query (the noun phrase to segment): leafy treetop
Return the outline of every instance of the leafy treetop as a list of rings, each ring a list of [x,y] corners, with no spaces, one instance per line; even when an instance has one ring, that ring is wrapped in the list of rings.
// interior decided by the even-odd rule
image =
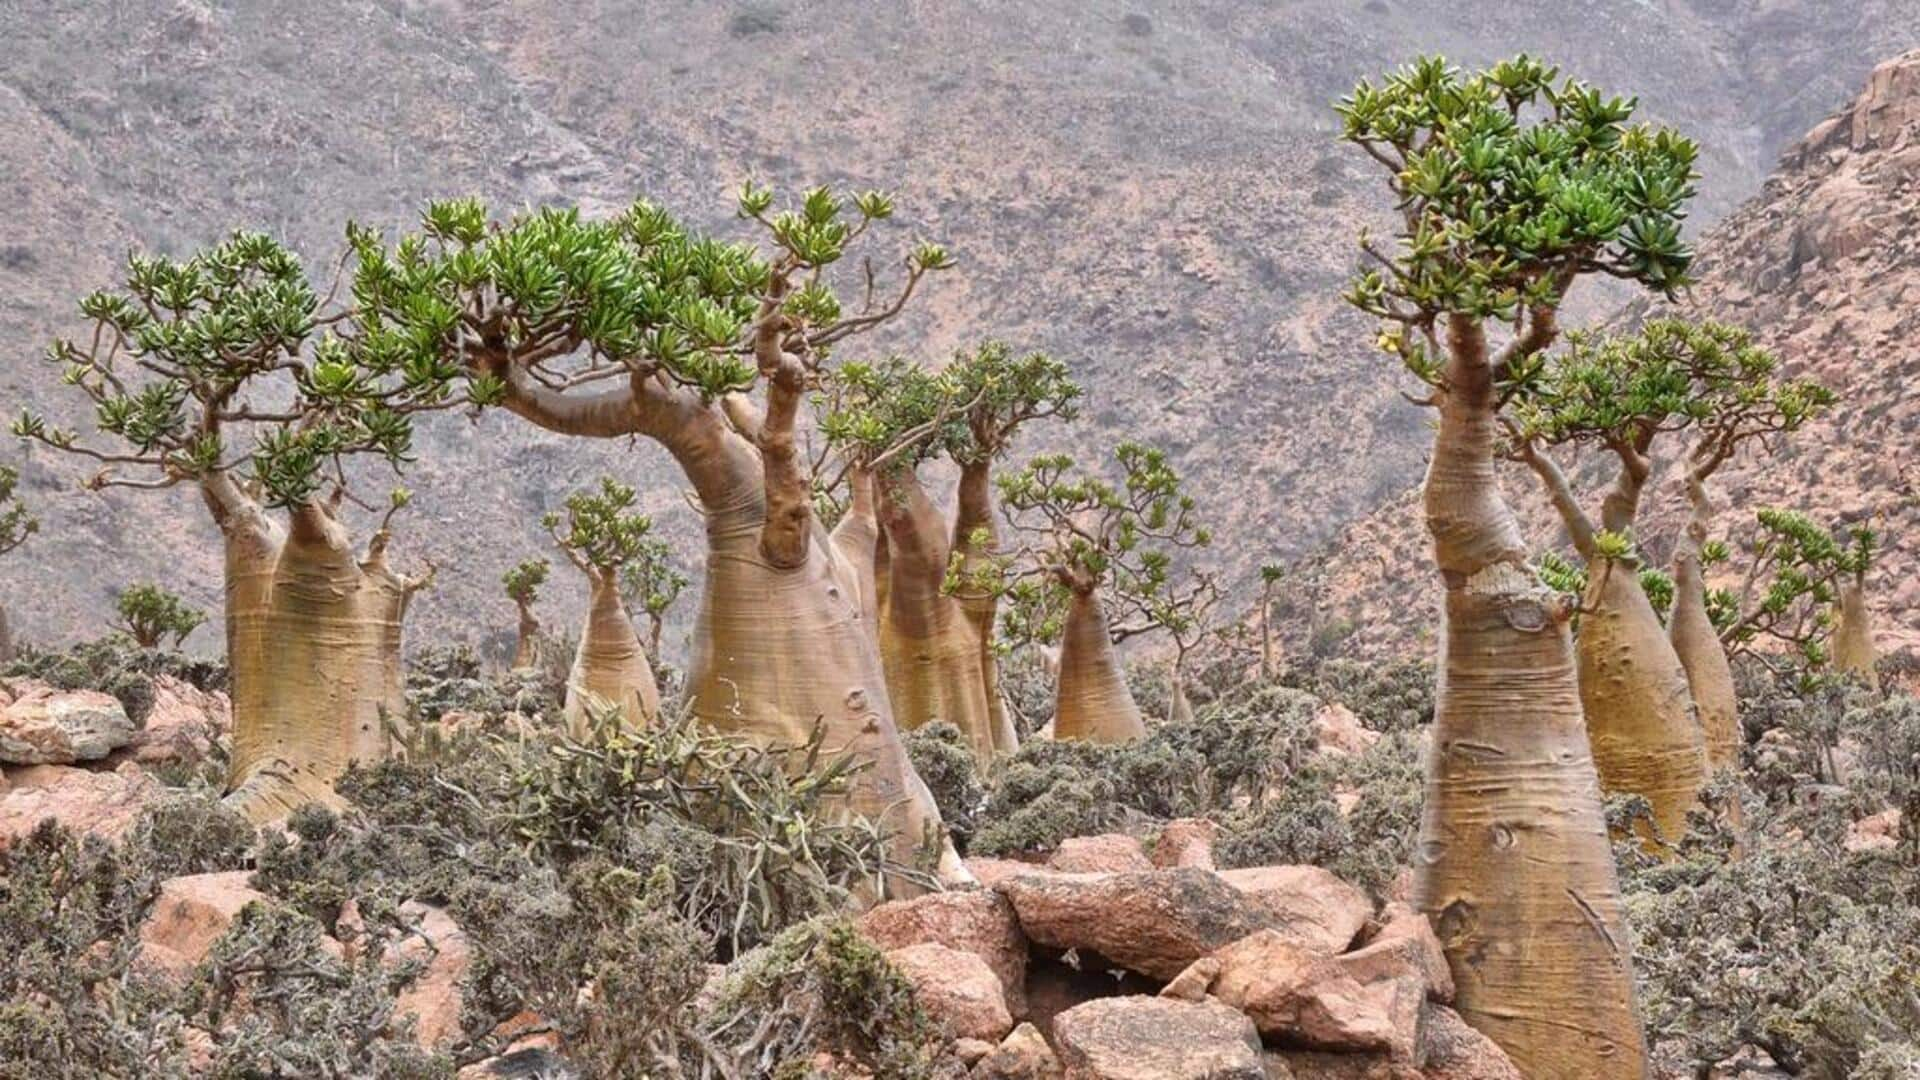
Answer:
[[[1815,381],[1778,378],[1779,361],[1773,353],[1755,344],[1746,330],[1716,322],[1693,322],[1672,318],[1653,320],[1631,335],[1569,333],[1566,347],[1549,357],[1536,380],[1514,404],[1512,428],[1517,438],[1554,444],[1593,442],[1631,459],[1644,453],[1657,434],[1691,428],[1700,431],[1695,461],[1713,458],[1716,465],[1746,440],[1792,431],[1835,401],[1834,392]]]
[[[373,454],[399,466],[411,449],[411,413],[449,406],[439,360],[430,347],[431,324],[446,313],[419,310],[412,321],[397,326],[360,318],[316,295],[299,260],[279,242],[259,232],[235,232],[224,242],[183,260],[132,254],[122,289],[97,291],[81,300],[80,309],[93,325],[85,339],[59,339],[47,350],[47,360],[63,368],[64,380],[94,402],[94,427],[122,445],[106,448],[82,442],[80,436],[26,410],[13,423],[13,433],[103,464],[88,486],[166,487],[233,471],[248,460],[270,506],[287,506],[311,500],[348,455]],[[230,446],[235,428],[252,429],[252,446]]]
[[[1360,246],[1368,262],[1345,295],[1350,303],[1388,322],[1380,343],[1421,379],[1439,388],[1442,380],[1437,323],[1459,319],[1513,323],[1519,336],[1500,366],[1508,378],[1553,336],[1554,315],[1572,281],[1584,274],[1605,273],[1669,294],[1685,285],[1692,252],[1679,235],[1687,201],[1694,193],[1696,145],[1667,128],[1631,123],[1637,100],[1610,96],[1575,79],[1557,83],[1559,69],[1522,55],[1468,75],[1438,56],[1422,57],[1376,84],[1365,80],[1337,105],[1344,136],[1384,167],[1402,219],[1392,245],[1383,247],[1363,232]]]
[[[549,512],[542,521],[564,553],[582,570],[610,574],[666,545],[652,536],[653,521],[646,515],[630,511],[636,500],[634,488],[603,477],[597,488],[571,494],[565,501],[565,515]]]
[[[115,606],[118,617],[115,627],[130,637],[140,646],[147,649],[157,648],[163,640],[170,637],[176,649],[206,618],[205,613],[191,607],[179,596],[155,584],[142,583],[128,587],[118,595]]]
[[[1069,597],[1108,588],[1124,610],[1146,617],[1137,629],[1114,624],[1121,637],[1156,627],[1155,612],[1179,624],[1202,613],[1194,605],[1209,583],[1202,579],[1192,598],[1174,588],[1172,551],[1209,545],[1212,535],[1195,520],[1195,501],[1180,491],[1180,478],[1161,451],[1125,441],[1113,451],[1124,477],[1118,485],[1081,471],[1067,455],[1041,455],[1019,471],[998,478],[1004,516],[1026,542],[1014,551],[981,564],[956,555],[948,583],[949,590],[998,591],[1014,599],[1006,618],[1010,637],[1048,640],[1058,634]]]
[[[539,588],[548,580],[550,565],[547,560],[536,558],[523,561],[507,571],[501,579],[506,596],[522,608],[530,607],[537,601]]]
[[[761,226],[763,243],[730,243],[697,234],[656,204],[641,199],[611,218],[591,220],[575,208],[545,208],[494,223],[481,200],[466,198],[435,201],[426,208],[421,229],[388,248],[371,229],[349,230],[357,265],[353,291],[369,322],[403,333],[424,332],[469,375],[473,400],[501,405],[513,389],[531,384],[559,394],[602,380],[657,377],[710,403],[775,374],[781,350],[800,367],[786,377],[811,378],[833,345],[896,314],[925,273],[947,268],[953,261],[940,245],[920,242],[906,259],[906,282],[885,304],[868,289],[865,306],[851,314],[825,275],[874,224],[893,216],[892,199],[876,191],[845,197],[823,187],[807,191],[796,208],[774,211],[771,190],[749,183],[739,194],[739,214]]]
[[[1803,513],[1766,507],[1757,512],[1748,568],[1738,590],[1712,590],[1708,596],[1709,612],[1728,648],[1769,662],[1781,653],[1756,647],[1769,641],[1785,648],[1804,673],[1817,673],[1830,659],[1828,644],[1837,623],[1840,584],[1864,575],[1871,566],[1878,539],[1872,528],[1855,525],[1839,536]],[[1712,543],[1703,550],[1703,563],[1726,561],[1730,553],[1726,544]]]

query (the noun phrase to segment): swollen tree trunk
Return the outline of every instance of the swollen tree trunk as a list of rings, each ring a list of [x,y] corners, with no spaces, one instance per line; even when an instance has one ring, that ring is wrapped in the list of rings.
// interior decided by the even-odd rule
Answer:
[[[512,670],[527,670],[537,667],[539,660],[539,637],[541,625],[530,604],[525,602],[517,602],[518,614],[518,624],[512,666]]]
[[[968,588],[956,594],[955,601],[973,629],[995,755],[1015,753],[1019,745],[1018,734],[1002,692],[995,636],[999,596],[994,590]],[[964,463],[959,483],[952,545],[966,560],[965,569],[976,573],[985,569],[998,550],[989,461]]]
[[[1708,774],[1704,737],[1682,662],[1643,589],[1635,566],[1600,554],[1593,527],[1560,470],[1546,452],[1525,447],[1522,454],[1542,480],[1578,552],[1586,562],[1588,579],[1576,644],[1579,688],[1591,751],[1604,790],[1647,798],[1660,839],[1672,845],[1685,834],[1687,812],[1695,806]],[[1613,533],[1628,534],[1633,527],[1648,470],[1643,445],[1616,447],[1623,466],[1602,504],[1602,525]]]
[[[883,477],[877,506],[889,553],[887,603],[880,611],[880,649],[896,720],[906,730],[945,720],[960,730],[979,763],[989,763],[1002,748],[995,725],[1006,722],[1003,714],[997,716],[982,662],[985,652],[979,637],[979,625],[945,589],[949,551],[946,524],[911,470],[894,470]]]
[[[0,605],[0,663],[10,662],[14,655],[14,646],[12,633],[4,605]]]
[[[1634,567],[1623,561],[1597,558],[1589,564],[1589,581],[1577,639],[1579,688],[1592,751],[1602,787],[1609,792],[1639,794],[1648,800],[1660,839],[1671,846],[1685,836],[1687,813],[1696,806],[1709,772],[1703,734],[1681,661],[1642,587]]]
[[[1878,655],[1864,593],[1864,583],[1858,574],[1842,580],[1839,586],[1839,618],[1833,634],[1832,663],[1837,671],[1859,678],[1875,691],[1879,689],[1877,670]]]
[[[1425,513],[1444,587],[1436,711],[1415,873],[1415,903],[1432,918],[1454,972],[1460,1014],[1505,1049],[1524,1075],[1537,1080],[1646,1077],[1647,1069],[1616,875],[1583,720],[1566,613],[1531,573],[1517,522],[1499,493],[1494,463],[1496,393],[1482,328],[1470,320],[1454,319],[1437,437],[1424,492]]]
[[[1169,701],[1170,719],[1177,723],[1191,723],[1194,719],[1194,711],[1186,689],[1184,666],[1184,656],[1175,660],[1170,673]]]
[[[1082,739],[1098,743],[1119,744],[1145,736],[1145,723],[1128,687],[1098,597],[1091,591],[1075,591],[1063,629],[1059,655],[1053,737],[1062,740]]]
[[[270,524],[257,505],[222,480],[208,501],[224,500],[215,512],[227,539],[227,621],[234,708],[234,730],[228,801],[256,822],[279,818],[306,802],[338,803],[330,785],[353,760],[372,761],[389,755],[405,718],[400,656],[401,628],[412,585],[386,570],[380,542],[364,564],[356,560],[346,529],[317,501],[297,507],[284,534]]]
[[[576,736],[584,736],[594,709],[617,708],[623,726],[635,728],[650,725],[658,715],[659,697],[656,679],[620,596],[617,572],[595,568],[587,571],[591,581],[590,606],[568,679],[564,710],[565,721]]]
[[[1735,686],[1730,661],[1724,645],[1709,616],[1701,556],[1713,513],[1700,478],[1688,479],[1690,514],[1688,524],[1678,543],[1673,561],[1674,600],[1668,628],[1670,639],[1683,666],[1701,723],[1708,762],[1714,770],[1739,768],[1742,741]]]

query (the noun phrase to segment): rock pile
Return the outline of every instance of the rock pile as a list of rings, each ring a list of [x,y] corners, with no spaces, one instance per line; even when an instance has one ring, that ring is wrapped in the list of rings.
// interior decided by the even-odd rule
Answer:
[[[861,926],[914,985],[921,1004],[955,1036],[974,1080],[1270,1080],[1277,1077],[1379,1078],[1383,1080],[1518,1080],[1520,1074],[1502,1052],[1448,1009],[1455,987],[1439,943],[1424,916],[1397,902],[1377,911],[1365,892],[1316,867],[1289,866],[1214,871],[1204,825],[1186,823],[1164,865],[1155,866],[1137,842],[1122,836],[1084,838],[1064,845],[1045,866],[979,859],[973,866],[986,888],[884,903],[863,916]],[[1077,978],[1053,979],[1062,967],[1077,970]]]

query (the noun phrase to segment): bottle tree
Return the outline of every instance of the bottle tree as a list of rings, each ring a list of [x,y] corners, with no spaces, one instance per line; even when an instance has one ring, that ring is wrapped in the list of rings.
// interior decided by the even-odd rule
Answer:
[[[1268,563],[1259,568],[1260,587],[1258,615],[1259,647],[1259,674],[1262,682],[1271,682],[1276,672],[1272,619],[1277,590],[1285,577],[1284,568],[1278,564]]]
[[[14,422],[14,433],[101,466],[86,484],[93,489],[194,487],[224,537],[225,623],[234,719],[229,800],[257,821],[279,817],[308,800],[333,800],[330,783],[353,760],[382,758],[394,742],[389,727],[404,718],[399,635],[410,598],[425,582],[400,575],[387,562],[391,514],[406,502],[399,490],[363,552],[356,551],[345,516],[348,459],[369,457],[396,467],[409,456],[414,415],[451,405],[435,340],[458,318],[452,309],[425,306],[370,324],[317,295],[297,257],[265,234],[241,232],[184,260],[133,254],[122,289],[94,292],[80,302],[88,332],[53,344],[46,355],[69,387],[92,405],[94,440],[27,411]]]
[[[388,246],[357,230],[355,290],[370,311],[394,319],[420,306],[456,312],[453,326],[439,341],[439,363],[456,370],[475,399],[552,431],[592,438],[647,437],[667,449],[688,479],[706,516],[708,546],[702,603],[693,638],[688,690],[691,711],[706,723],[772,743],[800,745],[820,724],[827,752],[851,751],[869,765],[855,778],[851,803],[895,833],[899,854],[915,853],[939,828],[938,810],[904,755],[863,608],[865,562],[850,561],[822,529],[798,435],[803,408],[839,345],[898,316],[925,279],[952,262],[940,246],[922,242],[905,255],[897,285],[883,289],[877,270],[845,305],[835,288],[836,270],[848,252],[893,216],[892,202],[876,192],[845,199],[824,188],[812,190],[792,209],[775,210],[772,191],[748,184],[738,205],[754,239],[730,244],[696,234],[644,200],[604,219],[553,207],[494,222],[477,200],[449,200],[429,205],[421,231]],[[942,866],[948,877],[966,877],[949,846]]]
[[[1688,520],[1673,555],[1674,608],[1668,622],[1669,636],[1686,672],[1705,735],[1709,761],[1714,768],[1736,767],[1741,739],[1735,689],[1726,650],[1709,616],[1702,556],[1713,524],[1714,506],[1707,486],[1716,472],[1748,443],[1769,442],[1779,434],[1793,431],[1834,402],[1833,392],[1815,382],[1780,379],[1778,357],[1754,344],[1746,331],[1717,324],[1704,324],[1675,335],[1671,344],[1689,370],[1695,443],[1686,458],[1684,477],[1689,506]]]
[[[649,539],[641,544],[635,556],[624,568],[621,575],[621,595],[629,611],[645,612],[648,622],[645,646],[648,655],[658,662],[667,614],[691,582],[676,566],[670,546],[659,539]]]
[[[875,483],[880,540],[876,560],[879,643],[897,718],[909,729],[942,719],[959,727],[982,764],[1017,748],[1017,737],[1001,696],[993,633],[999,597],[995,589],[949,589],[950,562],[962,559],[960,582],[970,580],[966,567],[991,562],[996,548],[991,470],[1023,425],[1038,419],[1072,417],[1079,391],[1062,364],[1042,353],[1017,354],[1001,343],[988,343],[934,373],[902,360],[843,367],[825,401],[824,431]],[[933,504],[919,474],[920,466],[944,455],[961,466],[956,506],[950,520]]]
[[[1344,135],[1378,165],[1398,216],[1390,242],[1361,234],[1363,266],[1346,298],[1383,322],[1379,345],[1425,384],[1439,418],[1422,500],[1443,595],[1433,748],[1428,760],[1420,844],[1414,861],[1416,903],[1433,918],[1454,970],[1461,1014],[1500,1044],[1528,1077],[1643,1077],[1649,1068],[1636,1011],[1619,891],[1582,718],[1566,606],[1532,573],[1522,532],[1496,481],[1500,409],[1559,335],[1560,304],[1579,277],[1606,273],[1666,293],[1685,283],[1690,253],[1680,240],[1680,223],[1694,178],[1695,146],[1671,131],[1631,123],[1636,104],[1571,80],[1557,84],[1558,69],[1524,56],[1467,74],[1437,57],[1423,58],[1376,84],[1364,81],[1338,105]]]
[[[1657,318],[1630,335],[1571,334],[1521,389],[1504,419],[1513,455],[1535,471],[1588,570],[1575,646],[1588,736],[1604,789],[1647,797],[1662,837],[1678,839],[1707,777],[1710,739],[1715,765],[1731,764],[1727,752],[1738,739],[1732,716],[1699,716],[1684,664],[1642,585],[1642,566],[1631,544],[1647,480],[1671,446],[1693,432],[1715,441],[1734,433],[1794,430],[1832,398],[1814,383],[1778,380],[1773,356],[1752,346],[1746,332],[1721,324]],[[1593,513],[1584,505],[1553,456],[1555,447],[1597,450],[1613,458],[1613,480]]]
[[[19,476],[17,468],[0,465],[0,555],[4,555],[18,548],[39,529],[39,520],[29,512],[16,493]],[[4,604],[0,604],[0,663],[12,660],[13,643]]]
[[[622,595],[622,573],[639,559],[658,556],[653,548],[665,546],[652,536],[652,518],[632,511],[636,496],[633,488],[603,477],[596,488],[574,493],[565,500],[565,514],[549,513],[542,520],[562,554],[590,581],[590,602],[568,680],[564,708],[567,723],[578,733],[584,733],[592,709],[616,707],[623,724],[637,726],[651,723],[658,715],[658,686],[647,656],[637,636]]]
[[[548,580],[550,565],[547,560],[535,558],[523,561],[507,571],[502,578],[503,591],[515,604],[518,615],[512,669],[517,670],[533,669],[540,663],[540,637],[542,625],[534,609],[539,597],[539,590]]]
[[[1187,686],[1193,658],[1220,631],[1213,619],[1222,594],[1212,574],[1196,570],[1184,586],[1176,589],[1169,582],[1135,578],[1126,579],[1128,585],[1152,584],[1146,591],[1127,590],[1120,593],[1122,600],[1133,608],[1133,615],[1122,619],[1113,626],[1112,636],[1117,643],[1137,634],[1159,631],[1165,633],[1174,647],[1169,673],[1169,721],[1192,722],[1195,716]]]
[[[1116,639],[1155,627],[1150,618],[1131,626],[1116,621],[1120,613],[1144,614],[1181,605],[1173,596],[1172,552],[1207,545],[1211,537],[1194,519],[1194,500],[1180,492],[1180,480],[1162,452],[1126,441],[1113,451],[1123,477],[1118,485],[1079,471],[1070,456],[1044,455],[997,481],[1007,521],[1023,542],[999,558],[995,569],[972,572],[954,582],[955,591],[983,588],[993,581],[1014,600],[1008,617],[1012,637],[1059,641],[1053,734],[1056,739],[1118,744],[1143,736],[1146,727],[1115,650]]]
[[[189,605],[179,596],[151,583],[140,583],[122,590],[116,598],[116,621],[113,627],[129,637],[141,648],[151,650],[159,648],[166,639],[171,638],[173,647],[178,648],[191,633],[206,620],[205,614]]]
[[[1730,655],[1747,655],[1803,688],[1827,675],[1838,675],[1863,681],[1877,690],[1871,630],[1865,626],[1862,583],[1872,564],[1878,540],[1872,529],[1859,525],[1836,533],[1799,511],[1765,508],[1757,510],[1739,588],[1706,590],[1703,604],[1719,644]],[[1704,567],[1730,560],[1730,548],[1709,540],[1699,556]],[[1738,743],[1732,752],[1737,762]]]

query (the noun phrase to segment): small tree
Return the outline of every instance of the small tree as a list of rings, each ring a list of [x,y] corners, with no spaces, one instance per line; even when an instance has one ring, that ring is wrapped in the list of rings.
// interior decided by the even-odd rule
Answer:
[[[1499,413],[1559,336],[1561,304],[1578,278],[1601,273],[1667,293],[1686,283],[1691,254],[1679,235],[1693,185],[1696,147],[1672,131],[1630,123],[1637,103],[1558,76],[1558,69],[1522,55],[1468,75],[1438,57],[1422,58],[1376,84],[1364,81],[1338,105],[1344,136],[1375,162],[1398,218],[1389,244],[1360,235],[1362,267],[1346,299],[1382,321],[1378,344],[1428,389],[1421,402],[1439,412],[1422,502],[1444,593],[1440,670],[1419,857],[1415,861],[1415,900],[1435,921],[1460,985],[1457,1006],[1466,1019],[1498,1042],[1527,1076],[1643,1078],[1648,1062],[1637,1019],[1617,880],[1582,720],[1566,610],[1532,573],[1522,532],[1498,486]]]
[[[131,255],[123,289],[94,292],[80,302],[91,329],[79,338],[57,340],[46,354],[67,386],[92,406],[99,444],[26,411],[14,423],[15,434],[100,465],[88,488],[166,489],[185,484],[197,487],[225,541],[226,638],[233,696],[234,734],[229,781],[235,802],[256,819],[279,817],[306,800],[333,800],[330,784],[352,760],[385,757],[391,746],[390,725],[404,717],[399,634],[410,598],[426,581],[398,575],[386,563],[390,518],[406,499],[399,494],[362,554],[355,551],[343,514],[347,458],[370,457],[398,467],[410,456],[414,415],[461,404],[438,380],[445,369],[436,349],[460,318],[453,307],[424,303],[374,319],[366,318],[359,294],[343,308],[316,294],[296,256],[263,233],[241,232],[184,260]]]
[[[1060,640],[1054,730],[1056,739],[1117,743],[1141,737],[1146,728],[1114,649],[1116,634],[1127,636],[1160,626],[1153,614],[1177,618],[1182,626],[1191,612],[1191,600],[1173,595],[1172,551],[1208,545],[1211,535],[1194,520],[1194,500],[1180,492],[1180,480],[1162,452],[1127,441],[1113,451],[1123,477],[1118,486],[1079,471],[1070,456],[1047,455],[1034,458],[1026,468],[998,480],[1005,516],[1024,543],[1002,559],[999,585],[1015,599],[1009,622],[1013,636]],[[985,574],[956,575],[955,589],[983,587]],[[1133,626],[1118,623],[1114,617],[1124,611],[1147,617]]]
[[[0,556],[17,549],[39,529],[39,521],[27,509],[16,493],[19,472],[13,466],[0,466]],[[0,605],[0,662],[11,660],[13,652],[13,643],[4,605]]]
[[[691,581],[678,569],[670,546],[661,540],[647,540],[633,560],[623,568],[621,578],[622,597],[629,609],[645,612],[648,620],[646,647],[649,656],[658,662],[666,616]]]
[[[539,665],[541,623],[534,610],[540,588],[548,580],[550,565],[546,559],[529,559],[518,564],[503,575],[502,582],[505,593],[516,606],[518,618],[512,667],[516,670],[532,669]]]
[[[1704,601],[1720,642],[1730,655],[1748,654],[1805,691],[1826,672],[1861,679],[1876,688],[1870,627],[1864,627],[1865,609],[1862,585],[1878,543],[1874,531],[1862,525],[1838,536],[1806,515],[1794,511],[1766,508],[1756,512],[1748,563],[1738,590],[1709,590]],[[1729,548],[1710,541],[1701,548],[1703,567],[1728,560]],[[1863,662],[1859,638],[1865,637]]]
[[[151,583],[140,583],[121,591],[116,600],[117,621],[114,627],[129,636],[143,649],[157,649],[165,639],[171,637],[173,647],[178,648],[191,633],[207,619],[204,613],[189,606],[181,597]]]
[[[542,521],[567,559],[589,579],[591,590],[589,610],[568,681],[565,708],[568,724],[578,734],[585,731],[591,709],[604,705],[618,706],[624,723],[637,726],[651,723],[659,712],[658,685],[625,606],[621,591],[621,573],[638,559],[663,557],[662,544],[652,537],[652,518],[631,510],[636,498],[633,488],[603,477],[597,488],[572,494],[565,502],[565,514],[548,513]]]
[[[1263,564],[1260,568],[1260,586],[1258,618],[1260,641],[1259,671],[1262,682],[1272,681],[1275,673],[1274,648],[1272,618],[1277,589],[1285,577],[1284,568],[1277,564]]]

